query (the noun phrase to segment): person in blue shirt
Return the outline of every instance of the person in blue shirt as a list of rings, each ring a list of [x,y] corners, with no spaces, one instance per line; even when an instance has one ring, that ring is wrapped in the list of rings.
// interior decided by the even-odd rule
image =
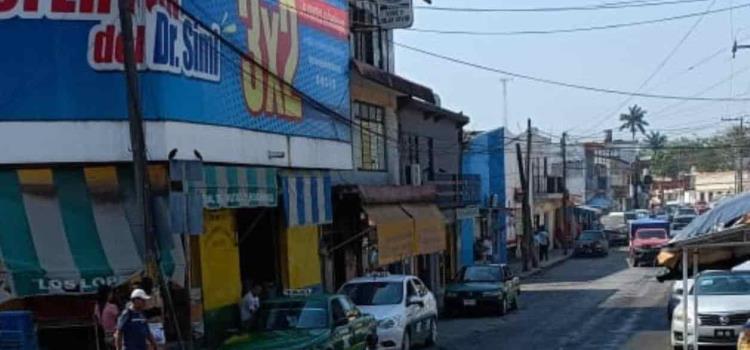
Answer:
[[[150,331],[146,316],[142,313],[146,305],[146,300],[151,299],[143,289],[136,289],[131,293],[129,305],[119,317],[115,334],[115,342],[117,350],[138,350],[157,349],[157,345],[153,336]]]

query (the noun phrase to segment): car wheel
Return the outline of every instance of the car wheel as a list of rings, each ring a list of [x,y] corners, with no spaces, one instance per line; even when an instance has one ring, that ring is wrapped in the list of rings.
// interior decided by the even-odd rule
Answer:
[[[507,298],[504,297],[501,301],[498,307],[498,314],[501,316],[507,314],[508,308],[508,302]]]
[[[409,350],[411,345],[411,341],[410,336],[408,331],[405,331],[402,340],[402,345],[401,349],[404,350]]]
[[[436,344],[437,342],[438,332],[437,323],[435,318],[431,318],[429,322],[429,334],[426,340],[425,341],[425,346],[431,346]]]

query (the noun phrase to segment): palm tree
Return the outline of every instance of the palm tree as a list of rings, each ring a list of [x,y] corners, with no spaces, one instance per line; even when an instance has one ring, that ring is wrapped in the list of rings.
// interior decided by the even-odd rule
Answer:
[[[629,108],[628,114],[620,114],[620,120],[624,123],[620,126],[619,130],[629,130],[632,135],[634,141],[635,139],[635,134],[639,131],[645,135],[645,126],[649,126],[649,123],[645,121],[645,115],[647,112],[637,105],[634,105]]]
[[[646,141],[649,146],[654,151],[662,148],[666,145],[667,141],[667,136],[660,133],[660,132],[650,131],[646,136]]]

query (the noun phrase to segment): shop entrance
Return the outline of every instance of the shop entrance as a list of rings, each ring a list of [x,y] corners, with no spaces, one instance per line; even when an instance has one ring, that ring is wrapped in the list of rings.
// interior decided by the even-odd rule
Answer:
[[[281,280],[279,250],[279,241],[281,225],[280,219],[281,217],[280,210],[276,208],[249,208],[236,210],[237,233],[239,242],[241,279],[243,283],[251,282],[260,283],[264,286],[264,295],[273,296],[280,294]]]

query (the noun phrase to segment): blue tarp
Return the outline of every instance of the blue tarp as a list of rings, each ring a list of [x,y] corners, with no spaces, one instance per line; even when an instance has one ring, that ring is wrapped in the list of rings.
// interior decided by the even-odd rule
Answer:
[[[744,193],[737,196],[721,201],[712,209],[696,218],[688,225],[683,229],[677,232],[672,242],[678,241],[714,232],[720,230],[740,217],[750,212],[750,193]]]
[[[612,201],[604,195],[599,194],[601,195],[596,195],[587,202],[586,205],[589,206],[602,209],[607,209],[611,207],[612,205]]]

